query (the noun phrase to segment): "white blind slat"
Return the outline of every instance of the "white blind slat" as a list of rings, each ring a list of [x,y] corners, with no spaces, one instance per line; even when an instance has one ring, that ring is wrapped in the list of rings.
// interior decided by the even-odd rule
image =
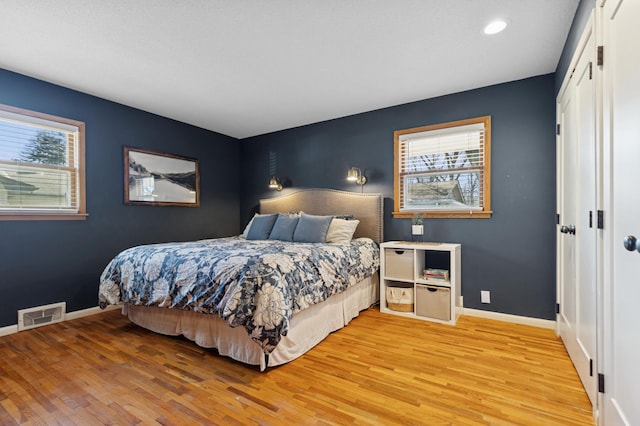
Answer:
[[[473,131],[458,135],[456,134],[451,134],[435,137],[425,137],[410,139],[401,142],[405,147],[406,152],[409,157],[424,155],[428,155],[440,153],[445,153],[457,151],[476,150],[482,150],[484,143],[484,132]]]

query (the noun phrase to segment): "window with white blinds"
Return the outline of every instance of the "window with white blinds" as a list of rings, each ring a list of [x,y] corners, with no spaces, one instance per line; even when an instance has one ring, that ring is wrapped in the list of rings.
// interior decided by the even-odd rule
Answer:
[[[411,217],[416,212],[427,213],[427,217],[490,217],[490,116],[476,118],[411,129],[401,130],[394,132],[395,161],[394,186],[394,217]]]
[[[84,123],[68,119],[12,107],[0,104],[0,220],[49,219],[84,219],[86,215],[84,187]]]

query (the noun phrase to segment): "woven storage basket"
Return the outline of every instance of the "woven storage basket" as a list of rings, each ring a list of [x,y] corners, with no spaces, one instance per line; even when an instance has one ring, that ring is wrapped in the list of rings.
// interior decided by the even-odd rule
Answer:
[[[404,312],[413,312],[414,308],[413,293],[413,288],[391,287],[386,287],[386,296],[387,304],[388,308],[395,311]]]

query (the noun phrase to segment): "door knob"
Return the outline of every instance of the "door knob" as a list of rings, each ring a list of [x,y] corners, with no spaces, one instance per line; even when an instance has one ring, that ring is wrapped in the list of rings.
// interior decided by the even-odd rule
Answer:
[[[567,225],[569,226],[564,225],[560,227],[560,232],[566,234],[571,234],[575,235],[576,231],[576,229],[574,225]]]
[[[637,239],[634,235],[630,235],[626,237],[625,238],[623,242],[625,248],[629,251],[634,251],[636,250],[640,252],[640,243],[639,245]]]

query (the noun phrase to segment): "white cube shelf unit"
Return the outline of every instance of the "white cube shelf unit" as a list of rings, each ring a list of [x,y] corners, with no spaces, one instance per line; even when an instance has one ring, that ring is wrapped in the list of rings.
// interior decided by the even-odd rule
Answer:
[[[449,243],[415,242],[389,241],[381,244],[380,311],[386,313],[454,325],[462,310],[461,299],[461,245]],[[448,277],[437,279],[425,278],[426,269],[447,270]]]

